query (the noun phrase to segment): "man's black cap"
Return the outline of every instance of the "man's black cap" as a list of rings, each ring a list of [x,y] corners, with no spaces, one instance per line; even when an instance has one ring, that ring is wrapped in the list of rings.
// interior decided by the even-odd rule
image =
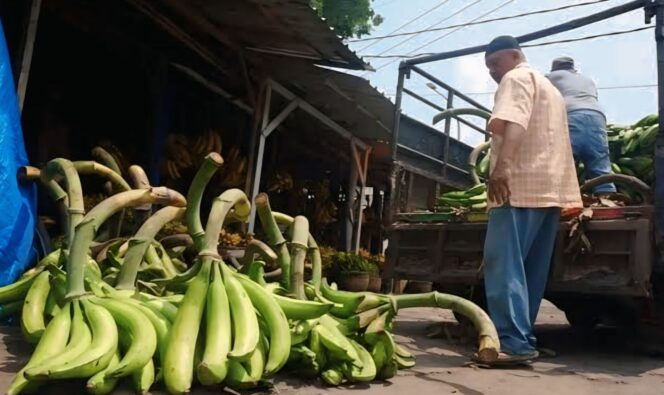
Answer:
[[[508,49],[516,49],[520,50],[521,48],[518,42],[514,37],[505,35],[507,36],[500,36],[493,39],[488,45],[486,50],[485,55],[486,56],[490,55],[498,51]]]

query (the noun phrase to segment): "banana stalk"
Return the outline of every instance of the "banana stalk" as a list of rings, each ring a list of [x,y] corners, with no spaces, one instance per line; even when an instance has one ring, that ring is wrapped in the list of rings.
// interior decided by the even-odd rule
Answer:
[[[406,308],[419,307],[438,307],[452,310],[469,318],[479,333],[479,347],[478,356],[481,361],[487,362],[491,362],[496,360],[500,351],[500,344],[496,328],[487,313],[474,303],[470,301],[454,295],[446,294],[435,292],[421,294],[401,295],[393,296],[398,310]]]
[[[311,282],[319,289],[322,277],[322,260],[319,248],[317,243],[310,232],[307,241],[308,253],[312,268],[312,278]],[[285,214],[278,212],[273,212],[273,217],[278,224],[285,225],[290,229],[294,223],[294,218]]]
[[[62,158],[57,158],[48,162],[41,174],[41,179],[44,184],[48,184],[54,180],[62,179],[65,184],[68,198],[68,205],[67,209],[69,221],[68,222],[69,226],[66,235],[67,245],[71,246],[73,241],[76,228],[85,215],[82,189],[79,176],[72,162]]]
[[[120,193],[106,199],[91,210],[79,224],[71,248],[71,252],[67,264],[67,297],[71,298],[85,294],[84,268],[90,244],[94,238],[97,229],[110,217],[118,211],[124,208],[147,203],[169,205],[183,207],[186,203],[184,197],[177,192],[163,187],[158,187],[148,190],[133,190]]]
[[[297,216],[294,220],[292,230],[291,255],[293,259],[293,264],[290,285],[291,287],[289,291],[296,298],[302,300],[306,299],[304,288],[304,268],[307,251],[307,240],[309,233],[309,223],[305,216]]]
[[[187,194],[188,208],[186,215],[187,228],[194,241],[194,244],[197,251],[202,251],[205,241],[205,232],[202,225],[200,213],[202,199],[205,188],[208,183],[223,163],[222,157],[218,154],[213,152],[207,155],[194,178]]]
[[[255,199],[256,212],[260,220],[267,238],[267,242],[276,252],[278,257],[279,265],[281,269],[281,286],[290,290],[291,274],[291,257],[285,240],[273,215],[269,202],[268,196],[264,193],[259,193]]]
[[[123,290],[134,290],[136,279],[140,265],[144,258],[145,254],[157,233],[168,223],[183,217],[185,212],[185,208],[168,206],[163,208],[150,217],[139,229],[137,233],[126,243],[133,242],[134,244],[129,247],[124,258],[124,262],[120,271],[117,282],[116,289]],[[173,277],[176,273],[169,271],[168,276]]]

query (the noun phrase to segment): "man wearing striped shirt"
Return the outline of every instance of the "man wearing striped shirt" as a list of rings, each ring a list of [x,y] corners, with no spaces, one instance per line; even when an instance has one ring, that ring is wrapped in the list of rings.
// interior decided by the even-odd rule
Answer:
[[[538,357],[533,328],[547,282],[550,263],[562,209],[582,207],[568,130],[565,103],[560,93],[544,76],[529,66],[517,40],[510,36],[500,36],[489,44],[485,54],[485,63],[492,77],[498,84],[491,118],[488,123],[488,129],[492,136],[490,174],[488,183],[489,219],[484,252],[484,272],[487,301],[490,315],[499,333],[502,351],[496,363],[524,363]]]

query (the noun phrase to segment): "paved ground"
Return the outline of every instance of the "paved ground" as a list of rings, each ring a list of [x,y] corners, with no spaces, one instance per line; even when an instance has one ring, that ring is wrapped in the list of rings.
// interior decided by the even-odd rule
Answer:
[[[400,342],[407,345],[418,357],[416,368],[409,371],[401,371],[398,376],[388,382],[377,382],[373,384],[329,389],[317,383],[303,382],[294,377],[278,377],[272,394],[306,395],[352,393],[362,391],[367,394],[394,395],[463,394],[467,395],[496,394],[563,394],[567,395],[588,394],[637,394],[641,395],[664,394],[664,359],[657,359],[638,354],[632,350],[633,340],[625,341],[617,334],[609,330],[597,331],[588,337],[577,334],[568,327],[563,314],[548,303],[541,310],[538,327],[539,338],[548,347],[555,348],[559,354],[556,359],[541,359],[530,368],[516,369],[488,370],[466,365],[472,348],[459,339],[454,320],[448,312],[432,309],[414,309],[401,312],[396,330]],[[0,329],[0,391],[4,393],[12,376],[26,360],[29,350],[20,336],[19,328],[5,327]],[[444,322],[452,336],[445,339],[430,339],[426,337],[427,327],[434,321]],[[42,392],[46,394],[81,394],[80,386],[58,387],[52,386]],[[220,391],[198,390],[194,394],[212,394]],[[129,394],[128,390],[118,390],[117,394]]]

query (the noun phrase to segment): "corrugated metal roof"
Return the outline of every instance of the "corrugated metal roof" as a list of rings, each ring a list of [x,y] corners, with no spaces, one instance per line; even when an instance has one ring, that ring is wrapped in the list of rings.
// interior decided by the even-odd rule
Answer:
[[[254,63],[260,63],[269,64],[270,74],[272,78],[315,107],[358,138],[367,142],[378,140],[389,140],[392,130],[394,111],[394,104],[377,90],[366,80],[362,78],[320,67],[313,66],[305,62],[264,55],[255,55],[249,59]]]
[[[309,5],[309,0],[191,0],[184,2],[177,0],[161,0],[171,7],[181,11],[185,8],[193,9],[206,20],[199,20],[198,25],[220,41],[226,43],[230,41],[238,42],[243,48],[252,51],[306,59],[318,64],[342,68],[371,70],[371,67],[350,50],[328,25]]]

